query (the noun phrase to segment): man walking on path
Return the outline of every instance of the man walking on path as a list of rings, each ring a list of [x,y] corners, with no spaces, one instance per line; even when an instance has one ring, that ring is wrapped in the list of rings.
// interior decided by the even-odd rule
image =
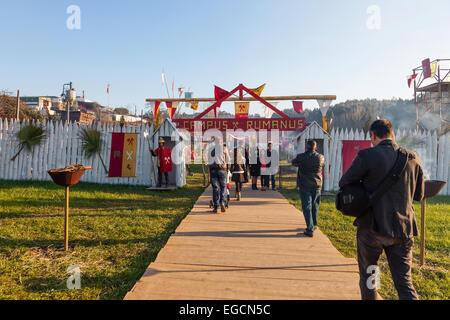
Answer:
[[[317,152],[317,143],[313,140],[309,140],[306,145],[306,152],[298,155],[291,163],[298,168],[297,180],[302,204],[302,209],[305,219],[307,227],[306,231],[303,233],[307,236],[312,237],[317,226],[318,213],[319,209],[322,184],[322,172],[325,165],[325,157]]]
[[[366,213],[355,220],[354,224],[357,228],[357,246],[361,295],[363,300],[374,300],[379,298],[376,287],[373,283],[373,270],[379,276],[377,264],[379,258],[384,248],[394,283],[400,299],[416,300],[418,297],[412,283],[411,272],[413,237],[417,235],[417,226],[413,206],[413,200],[422,201],[424,189],[423,172],[419,158],[414,152],[406,151],[408,156],[406,167],[399,179],[391,188],[384,193],[381,197]],[[399,147],[394,141],[394,130],[389,120],[376,120],[370,127],[371,142],[374,147],[360,151],[351,166],[338,183],[340,187],[362,181],[365,190],[370,193],[374,192],[390,171],[396,161]]]
[[[221,208],[221,212],[225,212],[227,203],[226,196],[226,189],[227,185],[226,180],[229,169],[230,159],[229,153],[227,149],[220,140],[213,137],[210,146],[208,153],[208,162],[210,173],[211,182],[213,190],[213,203],[214,207],[213,212],[217,213],[219,205]]]

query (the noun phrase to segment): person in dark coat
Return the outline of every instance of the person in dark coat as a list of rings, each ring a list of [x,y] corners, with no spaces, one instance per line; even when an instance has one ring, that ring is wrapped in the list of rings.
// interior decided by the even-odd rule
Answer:
[[[304,233],[306,236],[313,237],[314,232],[317,227],[318,213],[319,209],[322,185],[322,174],[325,163],[325,157],[317,152],[317,143],[313,139],[306,142],[306,152],[298,155],[291,163],[298,168],[297,181],[302,205],[302,209],[305,219],[307,227]]]
[[[272,142],[268,142],[268,147],[266,151],[266,155],[263,155],[262,159],[264,159],[262,165],[266,170],[263,169],[264,173],[267,173],[262,175],[262,190],[265,191],[269,189],[270,187],[270,182],[272,186],[272,190],[276,190],[276,186],[275,177],[276,171],[275,173],[276,164],[278,164],[279,160],[277,151],[272,148]],[[272,162],[274,162],[275,166],[272,166]]]
[[[234,183],[235,181],[236,191],[236,198],[239,202],[240,201],[242,196],[241,191],[242,193],[242,185],[245,181],[245,158],[243,154],[242,149],[239,147],[234,150],[234,159],[233,163],[231,167],[232,179],[231,179]]]
[[[245,179],[244,183],[248,183],[249,179],[249,166],[250,162],[249,157],[249,147],[250,146],[246,145],[244,151],[245,149],[245,166],[244,181]]]
[[[419,299],[412,283],[411,273],[413,237],[418,235],[417,224],[413,207],[413,200],[422,201],[424,190],[423,170],[417,154],[407,150],[408,160],[406,168],[399,180],[363,215],[356,219],[354,223],[357,228],[357,247],[360,276],[360,287],[362,299],[369,300],[379,299],[376,286],[371,282],[373,270],[377,271],[377,262],[383,250],[385,251],[394,283],[400,299]],[[387,175],[396,162],[398,146],[394,140],[394,130],[390,121],[381,119],[373,122],[370,128],[371,141],[374,147],[360,151],[349,169],[342,177],[339,183],[340,187],[357,182],[362,181],[364,187],[369,193],[374,192]]]
[[[259,149],[257,148],[252,151],[256,153],[256,163],[250,163],[250,173],[252,180],[252,190],[258,190],[257,185],[258,181],[258,177],[262,176],[261,175],[261,163],[259,153]]]

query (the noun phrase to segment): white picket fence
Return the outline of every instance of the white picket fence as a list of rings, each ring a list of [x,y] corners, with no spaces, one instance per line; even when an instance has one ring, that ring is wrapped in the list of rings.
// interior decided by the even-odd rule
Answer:
[[[81,141],[78,137],[81,130],[84,126],[72,123],[68,125],[64,122],[45,122],[41,124],[46,131],[47,137],[43,144],[33,149],[31,154],[24,150],[15,161],[9,161],[17,151],[17,140],[16,135],[22,125],[14,121],[0,120],[0,180],[21,180],[52,181],[47,171],[52,169],[65,167],[70,164],[92,165],[93,169],[85,173],[83,181],[92,183],[154,186],[156,182],[156,161],[151,162],[146,137],[153,137],[152,142],[155,147],[159,136],[171,136],[172,129],[168,122],[162,124],[155,136],[153,127],[148,125],[124,126],[123,132],[130,133],[139,133],[138,138],[136,166],[136,177],[130,178],[108,178],[98,156],[87,160],[81,148]],[[417,152],[421,158],[426,178],[447,181],[446,185],[440,195],[450,195],[450,134],[438,137],[436,131],[427,131],[397,130],[396,139],[403,147]],[[324,154],[326,161],[324,185],[325,190],[330,191],[338,190],[338,183],[342,173],[342,140],[369,140],[369,136],[361,130],[334,129],[329,136],[318,126],[312,125],[300,137],[298,143],[298,152],[303,152],[305,139],[324,139]],[[112,132],[121,132],[119,124],[96,124],[92,125],[103,134],[102,157],[108,169],[109,167]],[[177,185],[182,186],[185,182],[184,163],[180,168],[176,169]]]
[[[2,120],[0,124],[0,179],[7,180],[19,180],[52,181],[47,171],[52,169],[63,168],[70,164],[92,165],[92,170],[87,170],[82,179],[85,182],[108,184],[142,185],[149,186],[154,184],[155,178],[154,172],[151,179],[151,158],[148,151],[148,144],[145,137],[153,135],[153,126],[142,125],[132,126],[123,126],[123,133],[140,133],[138,137],[136,167],[136,177],[130,178],[108,178],[98,156],[87,159],[84,154],[81,147],[81,140],[78,138],[82,128],[87,126],[80,126],[74,122],[68,125],[64,122],[45,122],[41,124],[45,130],[47,137],[42,145],[35,147],[31,153],[23,150],[14,162],[10,160],[18,151],[16,134],[20,130],[21,124],[14,121]],[[110,159],[112,132],[121,132],[120,125],[104,124],[95,124],[86,127],[93,127],[101,132],[103,140],[102,151],[102,157],[108,170]],[[30,123],[25,121],[22,126]]]
[[[438,137],[436,131],[422,131],[416,132],[412,130],[397,130],[395,136],[396,141],[402,146],[410,150],[417,152],[421,160],[424,170],[424,174],[427,179],[446,181],[446,185],[440,194],[443,195],[450,195],[450,134],[445,135]],[[338,183],[342,175],[342,140],[370,140],[369,134],[364,134],[363,130],[333,129],[329,136],[322,130],[316,127],[312,127],[311,130],[307,131],[299,138],[298,145],[298,152],[304,152],[304,145],[306,140],[311,139],[324,139],[324,154],[327,164],[325,168],[324,189],[327,191],[335,191],[339,189]]]

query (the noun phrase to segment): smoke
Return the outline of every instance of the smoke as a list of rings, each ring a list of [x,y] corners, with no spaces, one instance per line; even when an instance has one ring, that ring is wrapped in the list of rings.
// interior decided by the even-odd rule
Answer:
[[[431,154],[428,153],[426,147],[427,145],[426,138],[423,138],[415,136],[406,136],[395,140],[400,147],[417,153],[420,159],[423,168],[424,178],[429,179],[433,178],[431,173],[433,165],[435,164],[436,159],[433,158]]]

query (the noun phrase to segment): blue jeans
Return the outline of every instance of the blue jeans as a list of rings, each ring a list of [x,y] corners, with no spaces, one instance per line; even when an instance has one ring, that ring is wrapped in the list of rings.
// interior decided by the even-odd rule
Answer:
[[[300,190],[300,196],[302,205],[302,209],[306,223],[307,231],[313,233],[317,225],[317,221],[320,202],[321,190],[319,189],[314,191],[304,191]]]
[[[214,169],[216,170],[211,170],[210,174],[212,187],[213,189],[213,198],[214,208],[217,209],[221,203],[226,204],[226,184],[227,172],[222,170],[220,170]]]

